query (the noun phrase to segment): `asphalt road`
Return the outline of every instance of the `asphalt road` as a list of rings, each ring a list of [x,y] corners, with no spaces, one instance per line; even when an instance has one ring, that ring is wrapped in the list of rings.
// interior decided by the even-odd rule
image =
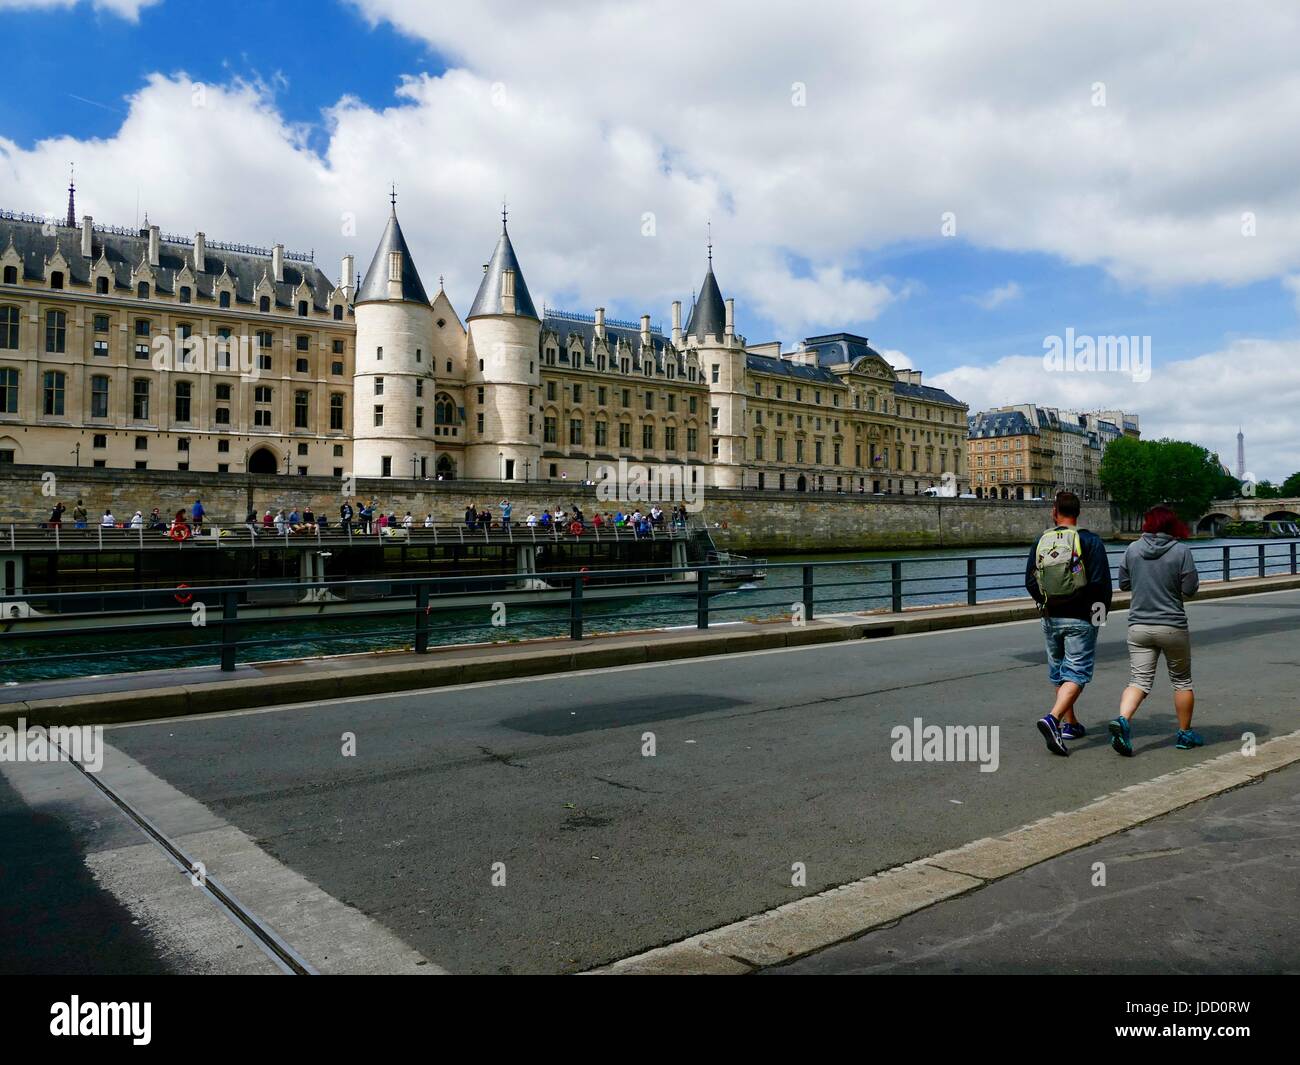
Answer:
[[[974,892],[909,916],[892,925],[791,964],[764,971],[768,974],[868,974],[1002,973],[1103,974],[1300,973],[1300,766],[1292,766],[1249,786],[1214,797],[1091,846],[1048,861]]]
[[[1300,591],[1207,602],[1191,609],[1201,752],[1176,752],[1168,685],[1163,676],[1133,729],[1138,758],[1122,759],[1111,753],[1103,732],[1128,675],[1122,612],[1101,633],[1097,677],[1079,711],[1093,731],[1067,760],[1049,756],[1032,724],[1051,701],[1037,624],[1033,623],[336,701],[323,686],[320,705],[109,728],[107,741],[251,837],[280,863],[386,926],[436,965],[454,972],[536,972],[584,969],[738,919],[833,885],[1013,827],[1238,746],[1245,731],[1264,740],[1300,727],[1295,698],[1300,660]],[[891,730],[919,718],[926,724],[999,727],[999,768],[985,774],[975,762],[895,762]],[[791,884],[796,862],[806,870],[806,884]],[[355,735],[355,755],[342,754],[347,734]],[[649,732],[657,753],[644,754]]]

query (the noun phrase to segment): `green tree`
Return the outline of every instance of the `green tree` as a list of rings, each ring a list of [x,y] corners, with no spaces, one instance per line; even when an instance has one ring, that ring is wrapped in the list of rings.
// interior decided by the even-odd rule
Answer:
[[[1119,507],[1131,513],[1140,513],[1161,502],[1170,504],[1184,520],[1191,524],[1204,515],[1210,502],[1217,498],[1229,498],[1238,494],[1236,480],[1224,474],[1217,458],[1202,446],[1190,442],[1165,439],[1152,441],[1121,438],[1107,446],[1099,472],[1102,486]]]
[[[1300,496],[1300,472],[1296,472],[1287,478],[1279,487],[1279,497],[1291,498]]]
[[[1255,487],[1255,494],[1257,498],[1279,498],[1281,494],[1277,486],[1273,485],[1268,479],[1258,481]]]
[[[1141,513],[1151,504],[1151,471],[1148,456],[1147,442],[1127,437],[1120,437],[1109,444],[1104,452],[1099,470],[1099,476],[1102,486],[1115,504],[1123,510],[1132,513]]]

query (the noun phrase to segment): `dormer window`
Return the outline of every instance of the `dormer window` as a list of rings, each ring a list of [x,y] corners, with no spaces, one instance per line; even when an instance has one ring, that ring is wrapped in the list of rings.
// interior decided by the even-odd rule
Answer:
[[[53,271],[50,276],[50,287],[56,290],[60,290],[64,288],[64,274],[60,271]]]
[[[266,313],[270,311],[270,298],[264,295],[259,299],[259,312]]]
[[[148,299],[150,296],[150,287],[148,282],[140,282],[137,286],[137,297],[141,299]]]
[[[182,286],[179,290],[179,301],[183,304],[188,304],[192,302],[192,294],[190,286]]]
[[[97,294],[108,294],[109,290],[109,278],[102,276],[96,279],[96,290]]]
[[[400,281],[402,274],[402,256],[400,251],[393,251],[389,253],[389,281]]]
[[[298,302],[298,316],[303,317],[308,316],[308,305],[307,301],[303,300]]]
[[[18,284],[17,268],[13,266],[5,266],[3,274],[3,284]]]
[[[336,304],[333,308],[333,319],[340,322],[343,318],[343,306],[340,304]]]
[[[231,304],[231,295],[228,290],[224,290],[219,293],[219,307],[224,308],[229,308]]]

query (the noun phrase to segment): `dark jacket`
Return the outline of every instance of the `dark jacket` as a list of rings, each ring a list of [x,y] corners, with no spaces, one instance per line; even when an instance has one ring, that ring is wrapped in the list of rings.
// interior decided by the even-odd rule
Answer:
[[[1102,539],[1090,531],[1080,528],[1078,532],[1085,570],[1089,583],[1068,599],[1046,607],[1046,614],[1050,617],[1092,620],[1094,604],[1101,603],[1108,614],[1110,609],[1113,591],[1109,562]],[[1026,568],[1025,587],[1036,602],[1042,605],[1043,601],[1036,574],[1036,541],[1029,551]]]
[[[1165,533],[1153,534],[1147,533],[1128,547],[1118,571],[1120,589],[1133,591],[1127,620],[1129,625],[1145,624],[1187,628],[1187,621],[1182,600],[1194,596],[1199,589],[1199,576],[1190,551],[1186,544]]]

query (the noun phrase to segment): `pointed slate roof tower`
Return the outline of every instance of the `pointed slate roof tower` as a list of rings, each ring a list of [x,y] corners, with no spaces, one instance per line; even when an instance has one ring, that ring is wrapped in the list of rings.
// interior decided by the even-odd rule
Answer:
[[[395,194],[389,199],[392,205],[389,219],[363,281],[354,300],[354,305],[370,301],[386,301],[393,298],[428,304],[428,298],[405,240],[395,212]],[[390,255],[395,252],[400,253],[400,297],[390,291]]]
[[[521,317],[538,318],[519,263],[509,237],[503,211],[503,223],[502,232],[466,320],[481,316],[507,314],[512,313]],[[507,271],[513,271],[514,308],[510,311],[504,299],[506,286],[505,275]]]
[[[711,241],[709,243],[708,265],[698,298],[693,306],[686,330],[686,335],[702,339],[707,336],[723,337],[725,331],[726,313],[725,304],[712,268]]]

